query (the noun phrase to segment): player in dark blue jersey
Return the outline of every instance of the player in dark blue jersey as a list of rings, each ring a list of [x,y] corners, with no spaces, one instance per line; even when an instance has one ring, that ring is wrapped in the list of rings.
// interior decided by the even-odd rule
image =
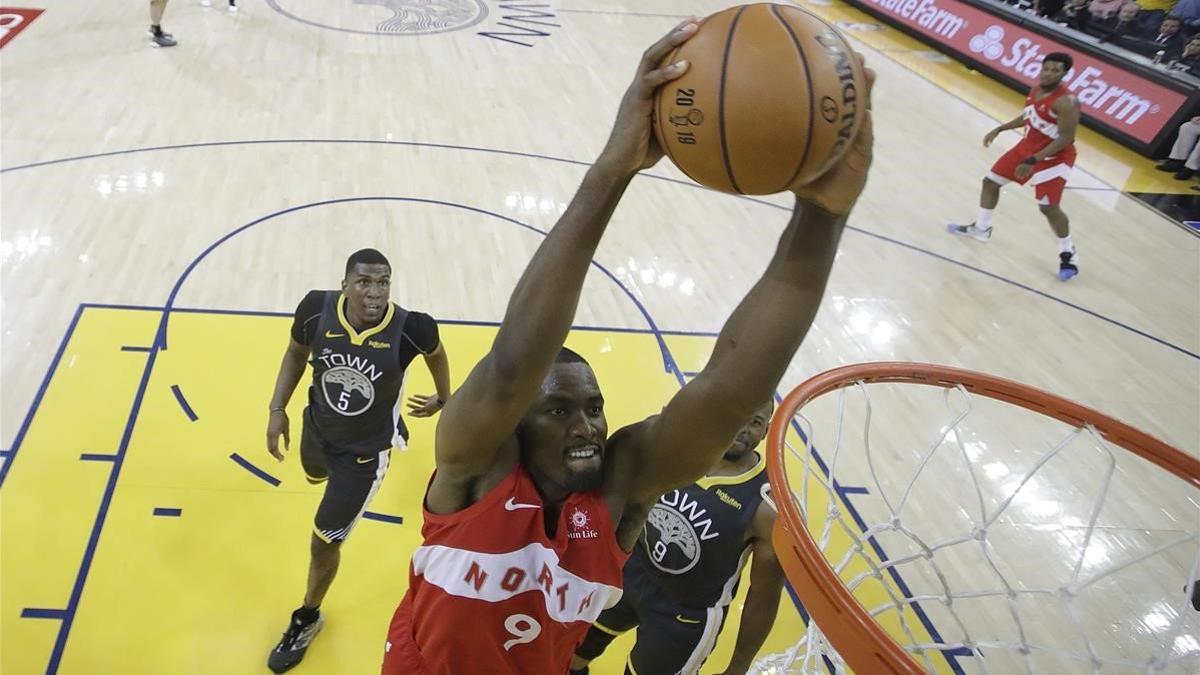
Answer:
[[[624,569],[624,594],[618,604],[601,614],[576,652],[571,674],[587,673],[587,664],[601,653],[618,635],[637,627],[636,642],[627,660],[626,673],[662,675],[697,673],[716,644],[747,560],[752,558],[749,588],[733,655],[725,673],[746,673],[774,624],[784,577],[770,540],[776,513],[770,494],[765,457],[755,450],[765,435],[774,405],[767,403],[755,413],[713,469],[694,484],[663,494],[649,513],[644,531]]]
[[[294,316],[289,345],[282,362],[270,406],[266,448],[280,461],[284,460],[278,444],[281,436],[287,449],[291,430],[285,406],[310,362],[313,368],[301,439],[301,462],[310,483],[328,482],[316,513],[307,586],[302,606],[294,612],[288,628],[269,658],[268,666],[278,674],[297,665],[324,621],[318,609],[338,569],[341,545],[365,511],[387,472],[392,446],[403,447],[409,435],[399,410],[399,399],[407,367],[417,355],[422,355],[435,383],[437,395],[411,397],[410,414],[423,418],[435,414],[450,396],[450,379],[447,355],[440,342],[437,324],[429,315],[405,309],[389,301],[391,267],[384,255],[373,249],[362,249],[349,257],[340,291],[310,291],[300,303]]]

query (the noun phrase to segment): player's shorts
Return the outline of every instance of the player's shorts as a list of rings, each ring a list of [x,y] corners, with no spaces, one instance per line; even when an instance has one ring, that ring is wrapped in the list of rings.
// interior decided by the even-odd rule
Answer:
[[[590,660],[596,658],[616,637],[636,627],[636,639],[626,665],[627,671],[637,675],[651,675],[680,673],[690,675],[698,672],[715,647],[727,614],[726,607],[692,608],[682,606],[657,586],[639,570],[627,568],[622,598],[617,604],[601,613],[576,651],[577,656]]]
[[[1021,161],[1032,155],[1036,151],[1020,142],[999,158],[991,168],[987,177],[999,185],[1015,182],[1021,185],[1028,183],[1034,186],[1036,200],[1041,206],[1059,204],[1076,159],[1076,152],[1073,146],[1069,146],[1054,156],[1046,158],[1033,166],[1031,174],[1024,179],[1018,179],[1015,172]]]
[[[361,455],[341,450],[327,443],[316,434],[306,415],[301,438],[301,460],[306,476],[311,483],[328,482],[314,520],[314,534],[327,543],[339,543],[344,541],[361,517],[380,486],[389,466],[391,449],[387,448],[371,455]]]

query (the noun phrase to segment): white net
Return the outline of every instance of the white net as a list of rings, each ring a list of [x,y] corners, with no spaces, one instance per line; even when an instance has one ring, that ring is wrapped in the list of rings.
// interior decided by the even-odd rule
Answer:
[[[827,562],[863,608],[928,672],[983,673],[1200,672],[1200,613],[1190,605],[1190,586],[1200,575],[1200,491],[1152,463],[1107,441],[1090,425],[1075,427],[1007,403],[971,394],[961,386],[947,389],[914,384],[861,382],[811,400],[792,418],[784,464],[791,494]],[[831,645],[819,631],[819,616],[790,651],[760,658],[755,673],[847,672],[840,653],[857,645]]]

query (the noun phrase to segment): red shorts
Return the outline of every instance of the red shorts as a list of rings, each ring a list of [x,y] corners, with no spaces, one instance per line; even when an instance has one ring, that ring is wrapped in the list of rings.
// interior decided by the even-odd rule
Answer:
[[[1015,172],[1020,163],[1037,151],[1022,143],[1018,143],[996,161],[989,171],[988,178],[1001,185],[1013,182],[1022,185],[1029,183],[1034,186],[1036,199],[1040,205],[1058,205],[1061,201],[1062,195],[1076,158],[1075,146],[1069,146],[1058,153],[1035,164],[1030,174],[1023,179],[1017,178]]]

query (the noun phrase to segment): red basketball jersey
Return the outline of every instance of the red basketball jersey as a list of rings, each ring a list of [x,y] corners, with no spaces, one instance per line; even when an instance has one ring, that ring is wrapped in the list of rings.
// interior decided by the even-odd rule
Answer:
[[[628,556],[620,547],[601,492],[573,493],[562,506],[553,540],[545,534],[543,502],[527,470],[520,464],[481,500],[460,512],[443,516],[424,511],[423,543],[412,555],[409,589],[392,618],[383,666],[384,674],[457,673],[566,673],[573,652],[601,611],[617,603],[621,595],[622,568]]]
[[[1024,145],[1034,152],[1047,146],[1060,136],[1056,116],[1052,109],[1054,102],[1059,98],[1070,94],[1065,86],[1061,85],[1039,100],[1035,97],[1040,91],[1040,87],[1035,87],[1031,89],[1027,97],[1024,110],[1025,126],[1025,134]]]

